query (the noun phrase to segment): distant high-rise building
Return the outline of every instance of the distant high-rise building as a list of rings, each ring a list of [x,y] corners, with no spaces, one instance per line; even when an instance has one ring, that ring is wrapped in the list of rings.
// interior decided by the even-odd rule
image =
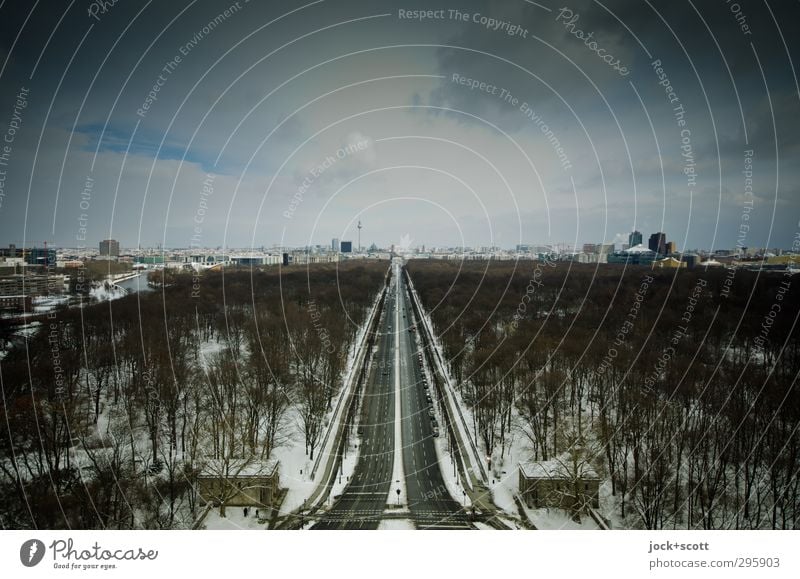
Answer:
[[[597,252],[597,244],[589,243],[584,243],[582,249],[583,253],[588,254],[593,254]]]
[[[607,255],[614,252],[616,246],[612,243],[608,244],[599,244],[596,249],[596,253],[599,255]]]
[[[628,239],[628,243],[629,247],[633,247],[639,245],[643,243],[643,237],[641,232],[635,230],[630,233]]]
[[[666,243],[665,250],[666,254],[669,255],[676,253],[676,245],[674,241],[671,241]]]
[[[341,241],[340,245],[340,249],[341,253],[352,253],[352,241]]]
[[[665,233],[661,232],[657,232],[650,236],[648,246],[650,250],[658,254],[662,255],[666,255],[666,237]]]
[[[338,238],[333,238],[331,244],[331,250],[334,252],[339,252],[340,250],[340,243]]]
[[[0,257],[11,258],[22,258],[25,256],[25,252],[22,248],[17,248],[15,244],[9,244],[8,248],[0,248]]]
[[[99,252],[101,256],[112,257],[119,257],[119,241],[112,239],[107,239],[99,242]]]
[[[25,261],[30,265],[55,266],[56,262],[56,249],[34,247],[26,251]]]

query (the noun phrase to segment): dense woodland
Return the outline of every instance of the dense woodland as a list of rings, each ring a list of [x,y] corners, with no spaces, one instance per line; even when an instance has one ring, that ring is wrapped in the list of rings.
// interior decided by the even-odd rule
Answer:
[[[186,528],[198,513],[194,480],[201,468],[267,463],[278,446],[292,444],[313,459],[323,436],[324,420],[340,388],[348,352],[386,277],[387,262],[362,262],[279,269],[172,274],[160,290],[78,308],[66,308],[30,319],[27,340],[14,334],[20,322],[1,321],[8,351],[0,361],[1,408],[0,447],[0,528]]]
[[[450,371],[473,415],[474,427],[481,445],[496,457],[507,453],[512,434],[527,438],[530,459],[545,460],[566,453],[587,460],[607,483],[606,509],[627,526],[638,528],[737,528],[800,528],[800,398],[798,391],[800,278],[781,274],[713,269],[654,271],[641,267],[577,265],[565,262],[441,262],[417,260],[407,266],[442,345]]]

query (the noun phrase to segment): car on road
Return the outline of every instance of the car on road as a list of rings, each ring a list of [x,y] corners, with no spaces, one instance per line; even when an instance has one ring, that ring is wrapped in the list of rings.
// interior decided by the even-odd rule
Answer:
[[[428,412],[429,416],[434,417],[435,417],[435,412],[433,407],[430,407]]]
[[[433,428],[433,436],[435,437],[439,437],[439,430],[438,426]]]
[[[431,398],[430,393],[426,392],[426,400],[429,404],[432,403],[432,399]]]

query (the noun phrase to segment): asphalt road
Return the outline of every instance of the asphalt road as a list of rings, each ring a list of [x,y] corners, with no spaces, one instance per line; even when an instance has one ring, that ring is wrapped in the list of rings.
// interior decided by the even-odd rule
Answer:
[[[366,382],[359,429],[361,433],[360,454],[351,481],[340,497],[335,497],[333,506],[312,529],[376,529],[387,503],[393,469],[395,400],[394,381],[394,345],[396,337],[394,327],[396,294],[391,290],[387,296],[382,316],[378,328],[379,335]]]
[[[401,391],[403,457],[409,508],[418,529],[466,529],[471,527],[459,503],[450,496],[442,476],[435,448],[434,425],[438,426],[441,436],[446,436],[444,426],[438,423],[440,416],[431,415],[430,410],[433,406],[426,397],[427,393],[434,401],[435,391],[433,387],[427,389],[420,363],[421,346],[417,342],[417,325],[401,275],[400,324]],[[448,459],[443,456],[442,468],[452,468]]]
[[[413,314],[401,276],[395,275],[378,328],[379,336],[366,383],[360,424],[361,440],[360,455],[350,482],[341,496],[333,498],[334,504],[312,528],[317,529],[377,529],[386,507],[390,489],[397,486],[392,484],[395,427],[394,352],[395,339],[400,341],[401,424],[403,449],[402,454],[410,518],[418,529],[466,529],[471,527],[459,504],[449,495],[440,471],[434,441],[434,424],[431,419],[422,372],[419,365]],[[395,327],[395,309],[398,298],[400,303],[399,328]],[[444,467],[451,468],[449,461]]]

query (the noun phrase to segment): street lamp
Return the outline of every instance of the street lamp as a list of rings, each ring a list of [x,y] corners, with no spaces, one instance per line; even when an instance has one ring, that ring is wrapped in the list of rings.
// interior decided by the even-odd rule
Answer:
[[[464,490],[462,490],[463,497],[464,503],[465,508],[466,506],[466,491]]]

